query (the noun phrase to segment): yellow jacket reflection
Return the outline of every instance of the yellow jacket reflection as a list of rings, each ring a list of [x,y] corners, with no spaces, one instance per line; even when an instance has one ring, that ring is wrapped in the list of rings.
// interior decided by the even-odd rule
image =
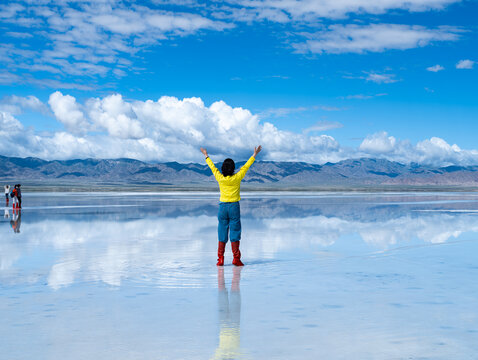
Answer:
[[[219,345],[216,350],[215,355],[213,359],[219,359],[223,360],[228,359],[236,359],[240,354],[240,328],[228,328],[225,326],[221,326],[219,338]]]
[[[240,322],[241,300],[239,285],[240,279],[240,272],[243,267],[235,267],[233,270],[233,278],[231,288],[230,297],[225,286],[224,273],[224,268],[218,266],[218,306],[220,326],[219,337],[219,344],[212,359],[222,360],[229,359],[235,359],[239,358],[241,354],[240,349]]]

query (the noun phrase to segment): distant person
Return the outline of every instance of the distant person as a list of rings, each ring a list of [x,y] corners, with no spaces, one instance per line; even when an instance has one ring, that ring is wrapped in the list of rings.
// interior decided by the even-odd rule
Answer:
[[[240,208],[240,184],[246,173],[255,160],[255,158],[262,149],[260,145],[255,149],[253,154],[247,162],[241,168],[236,174],[234,174],[235,164],[233,160],[229,158],[225,159],[220,173],[209,157],[206,149],[200,148],[201,152],[205,155],[206,161],[219,185],[220,189],[220,199],[218,217],[218,259],[217,266],[224,266],[224,257],[225,247],[230,233],[231,244],[233,256],[233,265],[240,266],[244,265],[241,261],[241,253],[239,249],[240,245],[241,233]]]
[[[18,184],[16,185],[17,189],[17,194],[18,204],[18,208],[21,209],[22,207],[22,199],[21,188],[21,184]]]
[[[4,188],[6,200],[6,207],[10,206],[9,205],[10,189],[10,185],[4,185]]]
[[[12,219],[10,222],[10,224],[15,234],[16,233],[20,233],[21,221],[21,212],[20,210],[16,212],[15,211],[13,212]]]
[[[18,207],[18,194],[17,185],[15,185],[11,193],[10,192],[10,196],[12,199],[13,210],[15,211]]]

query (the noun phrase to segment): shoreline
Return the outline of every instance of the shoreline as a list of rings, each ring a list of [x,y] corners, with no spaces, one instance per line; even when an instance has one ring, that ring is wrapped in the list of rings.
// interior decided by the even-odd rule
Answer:
[[[87,183],[83,184],[73,183],[61,183],[57,184],[16,180],[14,181],[1,181],[5,183],[21,183],[23,193],[51,192],[54,193],[58,192],[66,193],[70,192],[83,193],[105,192],[158,193],[171,193],[175,192],[190,193],[203,193],[218,192],[219,188],[214,184],[209,185],[201,184],[168,185],[158,184],[149,184]],[[279,186],[275,184],[269,186],[248,184],[246,183],[241,186],[241,192],[258,193],[256,192],[271,193],[285,193],[289,192],[300,193],[311,193],[315,192],[330,193],[338,192],[359,193],[414,193],[447,192],[478,192],[478,187],[471,186],[415,185],[351,185],[347,186],[331,185],[315,186],[309,185],[285,185]]]

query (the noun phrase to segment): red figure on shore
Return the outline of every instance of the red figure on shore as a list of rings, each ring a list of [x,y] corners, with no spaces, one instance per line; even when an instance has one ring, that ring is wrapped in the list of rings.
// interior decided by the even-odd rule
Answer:
[[[19,208],[18,201],[18,194],[17,185],[15,185],[15,186],[11,193],[12,197],[12,203],[13,209],[14,211]]]

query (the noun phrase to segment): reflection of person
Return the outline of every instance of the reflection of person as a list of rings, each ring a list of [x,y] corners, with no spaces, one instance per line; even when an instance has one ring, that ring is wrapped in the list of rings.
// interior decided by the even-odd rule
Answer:
[[[220,267],[218,270],[218,304],[220,328],[219,335],[219,344],[214,355],[213,359],[235,359],[240,357],[240,320],[241,304],[240,285],[241,267],[233,267],[233,277],[231,287],[230,297],[225,286],[224,273],[224,268]]]
[[[4,185],[4,188],[6,200],[6,205],[8,208],[9,204],[9,200],[10,190],[10,185]]]
[[[4,218],[8,219],[10,216],[10,214],[8,208],[4,210]]]
[[[19,210],[13,212],[12,219],[10,222],[10,224],[15,234],[16,233],[20,233],[21,221],[21,210]]]
[[[240,205],[239,206],[240,196],[240,184],[246,173],[255,160],[255,158],[262,149],[260,145],[255,149],[253,154],[250,159],[246,162],[236,174],[234,174],[235,164],[233,160],[229,158],[224,160],[220,173],[209,157],[206,149],[202,148],[200,150],[205,155],[207,163],[216,179],[219,184],[220,192],[220,200],[218,218],[218,266],[224,266],[224,258],[225,246],[228,240],[228,233],[230,233],[232,251],[233,253],[233,264],[237,266],[241,266],[245,265],[240,261],[241,255],[239,248],[241,236]]]

